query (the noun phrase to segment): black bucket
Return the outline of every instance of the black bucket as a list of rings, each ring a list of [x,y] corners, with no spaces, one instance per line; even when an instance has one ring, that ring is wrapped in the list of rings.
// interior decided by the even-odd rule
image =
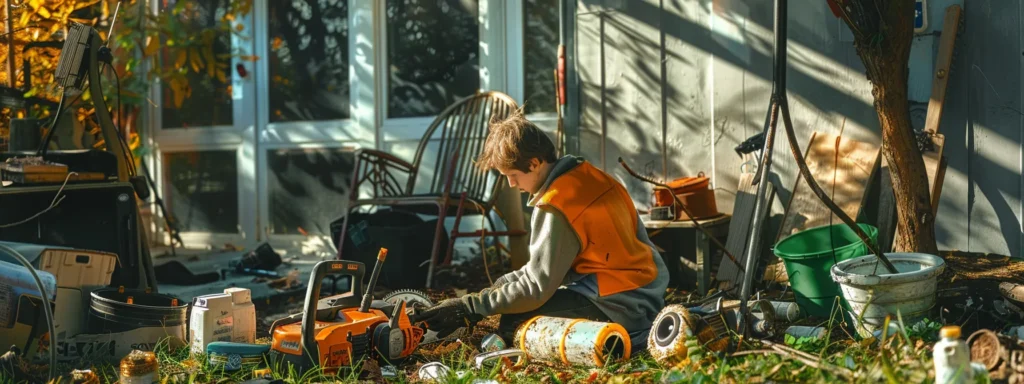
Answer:
[[[89,321],[89,328],[91,332],[102,333],[113,333],[129,331],[134,329],[152,327],[183,327],[186,323],[187,304],[170,295],[155,293],[150,293],[143,290],[105,288],[92,292]],[[129,297],[132,297],[132,304],[127,303]]]

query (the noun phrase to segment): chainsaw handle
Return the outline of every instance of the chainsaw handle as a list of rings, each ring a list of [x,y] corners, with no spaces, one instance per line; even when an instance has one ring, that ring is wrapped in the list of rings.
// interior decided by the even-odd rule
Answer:
[[[301,324],[302,329],[301,346],[303,351],[311,352],[311,357],[319,361],[319,353],[314,332],[322,281],[327,275],[347,275],[352,276],[351,285],[352,296],[357,300],[363,295],[362,281],[365,271],[364,263],[346,260],[328,260],[319,262],[313,268],[307,288],[305,303]]]

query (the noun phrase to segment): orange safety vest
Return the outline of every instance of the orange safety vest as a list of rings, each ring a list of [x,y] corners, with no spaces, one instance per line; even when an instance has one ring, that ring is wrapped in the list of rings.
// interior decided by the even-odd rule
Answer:
[[[566,217],[580,240],[581,248],[573,263],[573,270],[580,275],[592,274],[596,276],[599,294],[606,296],[646,286],[656,278],[657,269],[652,257],[652,249],[637,238],[638,218],[636,210],[629,195],[623,186],[606,173],[584,161],[577,166],[556,178],[540,198],[536,206],[547,206],[557,209]]]

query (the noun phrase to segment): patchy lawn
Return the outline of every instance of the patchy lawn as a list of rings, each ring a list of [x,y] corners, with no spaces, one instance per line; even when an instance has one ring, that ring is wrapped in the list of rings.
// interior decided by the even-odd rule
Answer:
[[[279,379],[286,383],[331,382],[424,382],[416,374],[419,367],[428,362],[441,361],[455,372],[464,372],[463,376],[453,376],[442,382],[469,383],[491,380],[515,383],[636,383],[663,382],[728,383],[787,382],[868,382],[917,383],[933,381],[931,347],[937,336],[938,323],[926,323],[907,328],[907,334],[890,335],[883,340],[869,339],[856,342],[841,330],[830,333],[824,340],[796,339],[780,336],[775,338],[775,343],[767,344],[754,340],[744,343],[740,351],[732,354],[705,354],[702,360],[672,366],[656,363],[643,351],[624,363],[614,364],[601,369],[562,366],[533,360],[525,366],[499,365],[490,370],[475,371],[473,361],[482,338],[496,329],[498,316],[486,318],[466,339],[423,347],[396,369],[393,376],[384,377],[378,364],[374,362],[361,364],[358,370],[336,376],[325,376],[315,370],[301,374],[272,366],[272,378],[254,382],[270,382]],[[228,373],[209,365],[201,356],[190,357],[186,348],[171,352],[163,345],[157,348],[162,380],[173,383],[227,383],[254,380],[251,370]],[[91,366],[102,382],[117,382],[117,368],[109,363]],[[30,370],[37,373],[36,382],[45,381],[46,367],[38,366]],[[73,370],[87,367],[62,365],[58,372],[67,375]],[[263,338],[258,342],[269,343],[269,338]],[[13,382],[7,379],[0,379],[0,383]],[[70,382],[66,376],[61,382]]]
[[[538,361],[522,366],[500,365],[491,370],[478,371],[473,368],[473,359],[482,338],[496,329],[498,317],[492,316],[480,322],[472,334],[456,341],[423,347],[386,377],[376,362],[359,365],[356,370],[337,376],[324,376],[314,370],[303,375],[272,366],[272,379],[252,382],[271,382],[278,380],[288,383],[325,382],[424,382],[417,375],[418,368],[428,362],[440,361],[463,375],[450,377],[442,382],[469,383],[490,381],[520,383],[643,383],[656,382],[731,383],[785,382],[818,383],[851,382],[921,383],[934,381],[931,353],[941,323],[964,325],[964,340],[974,329],[985,328],[1000,331],[1008,322],[973,309],[969,304],[960,311],[954,310],[970,300],[967,296],[1000,297],[990,288],[999,281],[1022,279],[1017,273],[1024,265],[996,256],[947,254],[946,258],[950,267],[940,280],[940,322],[928,322],[905,326],[903,332],[880,339],[855,340],[838,326],[822,340],[796,339],[779,335],[767,343],[750,339],[743,342],[737,353],[705,354],[701,360],[675,365],[664,365],[652,360],[644,351],[635,351],[631,360],[599,369],[565,367]],[[221,383],[253,381],[252,371],[226,373],[210,365],[201,357],[190,357],[186,348],[171,352],[161,345],[157,350],[162,379],[168,382]],[[479,274],[456,274],[450,280],[456,284],[427,292],[436,299],[453,296],[486,283],[462,278]],[[287,307],[259,313],[262,338],[257,342],[270,343],[265,334],[270,321],[298,310],[300,303],[293,303]],[[90,366],[100,377],[100,382],[114,382],[118,379],[116,366],[108,364]],[[45,382],[47,366],[26,367],[35,375],[26,382]],[[65,375],[61,382],[68,382],[71,370],[89,368],[88,365],[59,365],[58,373]],[[668,292],[668,303],[683,303],[687,301],[686,293]],[[801,325],[828,325],[828,320],[802,320]],[[0,377],[0,383],[17,382],[8,377]]]

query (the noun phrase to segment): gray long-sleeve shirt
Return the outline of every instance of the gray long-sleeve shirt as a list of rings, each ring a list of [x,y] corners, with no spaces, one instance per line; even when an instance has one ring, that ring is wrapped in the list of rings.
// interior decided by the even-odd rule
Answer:
[[[653,320],[664,306],[664,296],[668,282],[668,272],[659,253],[650,241],[643,226],[637,225],[637,238],[651,247],[653,260],[658,270],[656,278],[644,287],[603,297],[599,295],[595,275],[581,275],[572,271],[572,265],[581,248],[579,239],[569,221],[556,209],[534,206],[555,179],[574,167],[584,160],[573,156],[565,156],[557,161],[539,191],[531,198],[529,205],[535,207],[531,219],[530,258],[526,265],[499,278],[499,284],[495,284],[494,288],[463,296],[462,300],[476,313],[485,316],[496,314],[521,313],[540,308],[559,288],[570,289],[588,298],[613,321],[621,325],[629,332],[634,347],[641,347],[645,341]]]

